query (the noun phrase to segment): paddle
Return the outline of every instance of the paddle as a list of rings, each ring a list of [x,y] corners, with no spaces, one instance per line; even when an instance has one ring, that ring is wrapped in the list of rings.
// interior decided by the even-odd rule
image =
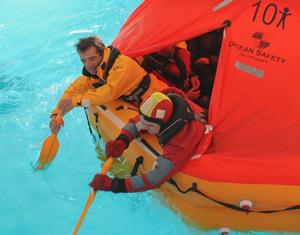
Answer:
[[[86,202],[85,206],[79,219],[73,232],[73,235],[77,235],[77,234],[84,219],[88,210],[94,199],[96,195],[97,191],[94,191],[93,188]],[[101,175],[106,175],[110,167],[113,162],[113,158],[111,157],[109,157],[104,164],[102,168]]]
[[[36,164],[35,170],[42,170],[49,164],[50,164],[55,157],[59,147],[59,142],[57,136],[57,135],[52,133],[44,142],[40,153],[39,158]],[[63,121],[62,116],[58,114],[56,117],[56,120],[59,125],[63,125]]]

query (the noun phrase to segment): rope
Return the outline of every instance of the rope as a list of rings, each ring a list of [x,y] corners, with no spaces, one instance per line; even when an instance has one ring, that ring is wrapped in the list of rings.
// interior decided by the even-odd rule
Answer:
[[[187,193],[191,191],[197,193],[206,198],[214,202],[227,208],[242,212],[251,213],[259,213],[268,214],[280,212],[285,211],[297,210],[300,209],[300,205],[297,205],[281,209],[277,210],[261,210],[263,211],[251,210],[242,208],[233,204],[228,203],[217,200],[207,195],[201,191],[197,188],[197,185],[194,181],[190,188],[184,191],[181,189],[180,188],[175,180],[171,178],[168,182],[174,186],[175,186],[178,191],[182,193]]]

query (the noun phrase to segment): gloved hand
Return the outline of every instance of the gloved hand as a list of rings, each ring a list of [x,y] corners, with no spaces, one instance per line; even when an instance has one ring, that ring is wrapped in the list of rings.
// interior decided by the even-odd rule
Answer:
[[[106,191],[111,191],[112,179],[105,175],[97,174],[96,174],[93,179],[89,184],[95,191],[99,190]]]
[[[50,120],[49,127],[52,133],[56,135],[57,135],[60,129],[60,127],[64,125],[63,121],[62,120],[60,124],[57,119],[57,115],[55,114],[53,115],[51,115]]]
[[[124,140],[120,139],[115,139],[117,140],[109,141],[106,145],[105,151],[106,157],[111,157],[116,158],[122,155],[123,151],[126,149],[127,145]]]

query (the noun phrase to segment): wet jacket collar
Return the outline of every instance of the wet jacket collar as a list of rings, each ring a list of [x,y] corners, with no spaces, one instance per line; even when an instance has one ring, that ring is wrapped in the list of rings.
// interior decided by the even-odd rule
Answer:
[[[104,78],[105,68],[106,68],[109,57],[110,57],[111,49],[107,47],[105,47],[103,55],[103,58],[100,64],[97,69],[97,76],[102,79]]]

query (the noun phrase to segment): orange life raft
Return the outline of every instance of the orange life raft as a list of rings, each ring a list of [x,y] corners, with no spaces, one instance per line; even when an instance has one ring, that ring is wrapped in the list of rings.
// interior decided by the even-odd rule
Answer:
[[[300,143],[300,99],[299,58],[300,48],[299,39],[300,5],[298,0],[192,0],[188,1],[178,0],[163,1],[159,0],[145,0],[130,16],[113,43],[122,53],[134,57],[154,52],[166,46],[201,35],[219,28],[224,28],[222,43],[209,112],[209,124],[213,126],[213,140],[207,152],[198,159],[191,160],[184,169],[174,176],[172,181],[163,185],[162,191],[171,205],[203,228],[212,229],[223,227],[229,227],[240,230],[264,230],[300,232]],[[99,113],[99,131],[106,141],[116,137],[119,131],[136,112],[132,110],[117,107],[129,105],[121,101],[104,106],[92,107],[90,116],[93,123],[93,112]],[[155,137],[146,135],[131,144],[125,155],[132,163],[141,155],[145,158],[143,169],[147,170],[153,166],[157,152],[161,150]]]
[[[168,182],[161,187],[161,191],[172,208],[179,210],[187,221],[197,225],[204,229],[218,229],[223,227],[227,227],[237,230],[241,230],[300,231],[300,224],[298,223],[300,214],[300,186],[296,185],[286,185],[280,184],[227,182],[226,180],[215,182],[217,181],[206,179],[211,176],[212,178],[220,172],[227,171],[228,175],[239,172],[243,175],[244,168],[247,168],[247,159],[236,162],[241,166],[232,166],[226,162],[226,155],[223,159],[218,156],[207,154],[197,159],[193,159],[178,173]],[[95,129],[95,114],[98,115],[98,127],[99,132],[105,141],[111,140],[117,137],[122,127],[126,124],[128,120],[136,115],[137,111],[129,109],[135,107],[123,101],[117,101],[109,105],[93,107],[89,113],[89,119]],[[143,172],[150,169],[155,165],[156,156],[161,153],[161,148],[158,143],[158,139],[154,135],[144,134],[137,139],[133,141],[123,155],[130,163],[133,167],[137,157],[143,156],[144,160],[142,167]],[[254,178],[260,178],[257,174]],[[263,171],[260,176],[263,177]]]

